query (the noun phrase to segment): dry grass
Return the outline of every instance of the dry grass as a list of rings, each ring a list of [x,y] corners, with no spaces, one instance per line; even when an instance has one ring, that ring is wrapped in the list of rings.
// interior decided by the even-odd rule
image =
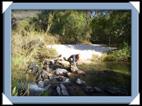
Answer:
[[[34,31],[26,32],[26,35],[23,36],[22,31],[13,31],[12,34],[12,88],[14,89],[15,86],[17,86],[18,80],[23,80],[21,81],[27,80],[27,77],[25,73],[28,65],[30,62],[34,62],[40,65],[42,60],[46,58],[51,58],[57,56],[57,52],[53,49],[46,48],[46,45],[49,44],[53,44],[58,42],[58,39],[55,37],[50,35],[50,34],[35,32]]]

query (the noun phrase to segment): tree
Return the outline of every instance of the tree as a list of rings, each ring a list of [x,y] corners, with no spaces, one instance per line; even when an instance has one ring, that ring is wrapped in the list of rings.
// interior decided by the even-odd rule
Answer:
[[[118,10],[120,11],[113,10],[115,11],[97,11],[95,17],[94,15],[94,19],[93,19],[91,24],[92,28],[92,35],[91,33],[92,42],[97,42],[107,44],[109,45],[114,44],[118,46],[125,42],[129,44],[130,46],[131,38],[131,12],[129,11],[124,11],[124,10],[122,11]]]
[[[56,14],[54,18],[54,23],[51,29],[52,34],[53,33],[56,33],[60,35],[66,39],[63,41],[68,41],[65,43],[75,43],[79,42],[84,39],[89,39],[90,35],[90,23],[89,18],[90,20],[89,14],[86,13],[88,12],[81,11],[67,10],[69,11],[65,10],[67,11],[60,11],[57,13]]]

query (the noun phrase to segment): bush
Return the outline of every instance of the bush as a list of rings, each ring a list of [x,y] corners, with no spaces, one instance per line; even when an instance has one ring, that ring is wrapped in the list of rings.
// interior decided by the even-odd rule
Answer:
[[[96,54],[95,53],[92,57],[91,61],[95,63],[102,62],[106,56],[106,54],[102,54],[101,56]]]
[[[122,62],[126,62],[130,63],[130,59],[131,55],[130,53],[131,51],[130,47],[126,46],[121,49],[110,52],[108,54],[104,59],[104,61],[115,61]]]

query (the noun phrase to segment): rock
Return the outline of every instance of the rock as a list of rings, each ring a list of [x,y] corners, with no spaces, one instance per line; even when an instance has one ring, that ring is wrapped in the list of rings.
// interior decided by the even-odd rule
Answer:
[[[64,69],[59,68],[55,70],[56,75],[62,75],[67,73],[68,71],[65,69]]]
[[[43,63],[43,69],[44,69],[49,72],[55,69],[56,69],[56,61],[52,59],[53,60],[49,59],[45,59]]]
[[[80,70],[79,70],[76,72],[80,75],[81,75],[85,76],[86,74],[84,71]]]
[[[45,79],[44,82],[44,87],[48,86],[50,84],[49,79]]]
[[[60,84],[61,90],[63,96],[68,96],[69,94],[66,88],[63,84]]]
[[[43,88],[44,86],[44,81],[39,81],[38,83],[38,87],[39,87]]]
[[[47,79],[48,79],[48,72],[43,70],[41,74],[41,77],[44,79],[42,80]]]
[[[37,74],[39,71],[39,67],[36,63],[32,63],[28,65],[28,68],[26,72],[33,73],[33,74]]]
[[[68,78],[67,78],[62,82],[69,83],[70,83],[70,79]]]
[[[64,78],[63,76],[59,76],[55,77],[56,80],[62,82]]]
[[[68,77],[71,77],[72,75],[71,71],[70,73],[69,71],[67,74]]]
[[[89,86],[88,85],[85,89],[86,92],[90,94],[90,93],[94,93],[94,91],[93,87]]]
[[[85,81],[81,80],[82,79],[77,78],[76,83],[80,85],[83,84],[85,84]]]
[[[56,89],[56,90],[59,96],[63,94],[61,94],[61,89],[58,85]]]
[[[94,87],[95,92],[102,92],[102,90],[100,88],[96,87]]]
[[[56,90],[59,96],[63,95],[64,96],[68,96],[69,94],[66,88],[63,84],[60,84],[60,85],[56,87]]]
[[[73,72],[77,72],[79,70],[76,65],[71,65],[70,69],[72,73]]]
[[[44,89],[47,90],[51,87],[51,84],[49,84],[45,86]]]
[[[32,83],[34,84],[30,84],[29,90],[30,88],[29,92],[30,90],[30,95],[33,96],[39,96],[45,89],[40,87],[36,84]]]

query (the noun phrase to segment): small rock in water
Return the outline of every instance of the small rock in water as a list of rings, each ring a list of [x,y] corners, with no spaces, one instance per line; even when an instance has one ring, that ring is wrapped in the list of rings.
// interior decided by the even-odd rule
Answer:
[[[63,81],[66,83],[70,83],[70,82],[69,78],[67,78]]]
[[[69,94],[66,88],[63,84],[60,84],[61,90],[63,96],[68,96]]]
[[[93,93],[94,91],[94,90],[91,86],[87,86],[86,88],[86,92],[89,93]]]
[[[102,90],[100,88],[96,87],[94,87],[94,90],[97,92],[102,92]]]
[[[50,89],[48,88],[51,87],[51,84],[50,84],[46,86],[45,85],[45,90],[46,90]]]
[[[82,85],[80,84],[85,84],[85,81],[82,80],[78,78],[76,81],[77,84]]]
[[[44,82],[44,87],[48,85],[49,83],[49,79],[45,79]]]
[[[30,95],[33,96],[39,96],[45,89],[40,87],[36,84],[30,84],[30,89],[29,87],[30,91]]]
[[[43,88],[44,86],[44,81],[39,81],[38,84],[39,87]]]
[[[65,69],[63,69],[59,68],[55,70],[55,72],[57,75],[61,75],[66,73],[69,72]]]
[[[56,90],[59,96],[63,95],[64,96],[68,96],[69,94],[66,88],[63,84],[60,84],[60,86],[58,86],[57,85]]]
[[[58,85],[56,89],[59,96],[60,94],[61,96],[61,89]]]

